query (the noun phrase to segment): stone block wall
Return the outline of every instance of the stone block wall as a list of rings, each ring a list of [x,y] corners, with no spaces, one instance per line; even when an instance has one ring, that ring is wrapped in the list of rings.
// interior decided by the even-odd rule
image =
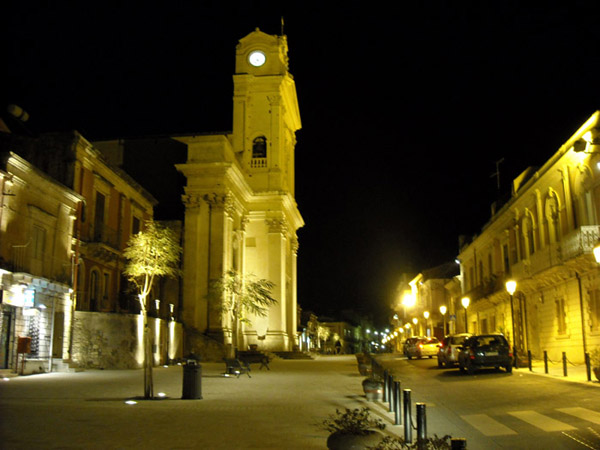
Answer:
[[[137,314],[122,314],[76,311],[74,320],[72,361],[84,368],[125,369],[141,368],[143,363],[143,351],[142,344],[143,332],[142,317]],[[152,335],[154,361],[155,365],[166,364],[171,360],[181,358],[182,348],[182,326],[175,322],[172,326],[165,320],[153,318],[149,318],[149,328]]]

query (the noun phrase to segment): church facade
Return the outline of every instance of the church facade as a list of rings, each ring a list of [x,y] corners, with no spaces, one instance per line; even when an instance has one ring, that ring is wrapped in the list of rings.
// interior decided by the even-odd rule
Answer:
[[[298,347],[297,318],[297,285],[296,264],[298,245],[297,230],[304,225],[294,197],[294,155],[297,131],[301,128],[301,123],[294,80],[288,69],[287,40],[285,36],[268,35],[257,29],[239,41],[236,50],[233,105],[233,131],[229,134],[211,134],[173,137],[188,146],[187,162],[176,167],[187,179],[183,198],[185,213],[183,298],[181,317],[187,329],[210,336],[225,345],[232,345],[232,322],[207,296],[210,283],[231,270],[271,281],[275,285],[271,293],[278,303],[271,306],[266,317],[250,317],[250,324],[243,324],[236,348],[243,349],[256,344],[260,350],[288,351]]]

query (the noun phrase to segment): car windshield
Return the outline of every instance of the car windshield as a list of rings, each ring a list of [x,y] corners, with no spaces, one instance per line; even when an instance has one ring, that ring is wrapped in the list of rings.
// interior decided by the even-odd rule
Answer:
[[[438,344],[439,342],[437,338],[431,338],[429,339],[424,339],[422,342],[425,344]]]

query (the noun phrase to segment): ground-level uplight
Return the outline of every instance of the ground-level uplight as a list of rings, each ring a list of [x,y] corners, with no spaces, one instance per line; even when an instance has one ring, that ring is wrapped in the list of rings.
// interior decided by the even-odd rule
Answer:
[[[129,400],[125,401],[126,404],[131,405],[136,405],[137,403],[136,401],[132,400]]]

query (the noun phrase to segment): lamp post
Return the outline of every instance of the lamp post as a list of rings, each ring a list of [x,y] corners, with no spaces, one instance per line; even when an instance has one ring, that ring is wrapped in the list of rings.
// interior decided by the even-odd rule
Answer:
[[[510,296],[511,315],[512,327],[513,354],[514,362],[514,366],[517,367],[517,357],[516,338],[515,331],[514,308],[514,293],[516,290],[517,285],[516,281],[512,280],[508,280],[506,283],[506,289]]]
[[[439,310],[443,317],[443,336],[441,337],[445,337],[446,335],[446,319],[445,315],[447,311],[447,307],[443,305],[439,307]]]
[[[464,307],[465,311],[465,332],[468,333],[468,307],[470,303],[470,298],[468,297],[463,297],[461,300],[462,306]]]

